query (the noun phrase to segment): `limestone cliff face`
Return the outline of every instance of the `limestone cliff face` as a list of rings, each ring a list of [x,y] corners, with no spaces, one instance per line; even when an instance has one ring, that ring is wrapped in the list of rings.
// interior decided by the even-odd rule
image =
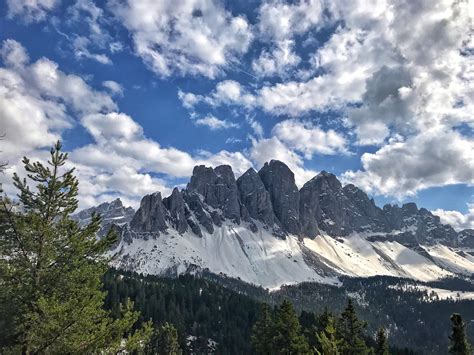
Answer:
[[[451,226],[442,224],[439,218],[424,208],[419,208],[413,203],[407,203],[400,207],[396,205],[387,205],[380,209],[360,188],[350,184],[343,186],[336,176],[330,173],[323,171],[309,181],[298,191],[293,172],[282,162],[274,160],[264,164],[258,172],[251,168],[237,179],[229,165],[222,165],[214,168],[202,166],[196,166],[187,187],[182,190],[175,188],[170,196],[163,198],[159,192],[144,196],[136,213],[130,208],[125,208],[119,199],[79,213],[74,217],[81,222],[87,220],[92,212],[102,213],[109,229],[113,223],[120,226],[129,223],[129,230],[137,235],[141,233],[150,233],[156,235],[167,232],[169,228],[175,229],[180,234],[190,231],[201,237],[204,232],[212,233],[226,221],[245,227],[256,233],[259,225],[271,231],[276,237],[283,238],[289,234],[304,238],[313,238],[323,233],[333,236],[349,236],[354,233],[359,233],[376,238],[388,238],[395,239],[406,245],[433,244],[439,242],[452,246],[466,246],[473,245],[474,232],[467,230],[458,233]]]

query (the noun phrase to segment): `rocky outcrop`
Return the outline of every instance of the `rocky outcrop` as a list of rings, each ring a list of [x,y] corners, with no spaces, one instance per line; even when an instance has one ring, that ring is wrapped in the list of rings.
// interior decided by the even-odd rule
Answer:
[[[260,221],[267,226],[272,227],[279,222],[274,214],[270,195],[257,172],[252,168],[250,168],[241,176],[237,180],[237,184],[240,196],[241,203],[244,205],[249,217]]]
[[[300,197],[298,189],[296,185],[293,172],[283,163],[277,160],[272,160],[264,165],[258,173],[266,189],[269,193],[274,213],[280,222],[283,229],[289,233],[296,235],[301,235],[301,228],[299,212]]]
[[[163,199],[163,203],[166,208],[169,212],[167,216],[167,219],[172,227],[178,231],[178,233],[182,234],[187,231],[188,225],[186,215],[186,205],[182,195],[178,188],[174,188],[172,194],[168,197]]]
[[[166,220],[166,210],[162,200],[160,191],[152,194],[144,196],[141,201],[140,207],[137,211],[130,223],[131,229],[136,232],[155,232],[164,231],[167,229]]]
[[[456,246],[458,243],[458,233],[449,225],[442,224],[439,217],[432,214],[431,212],[424,208],[419,209],[415,203],[407,203],[401,206],[387,204],[382,208],[390,230],[395,231],[399,231],[410,234],[416,243],[425,244],[431,244],[441,241],[450,246]]]
[[[105,202],[97,206],[83,210],[74,215],[72,218],[84,226],[90,223],[92,214],[99,214],[102,219],[101,228],[98,233],[99,237],[105,235],[112,226],[115,225],[119,226],[127,223],[131,221],[136,211],[131,207],[125,207],[119,197],[111,202]]]
[[[198,166],[194,168],[192,177],[187,187],[188,193],[195,193],[203,197],[203,202],[208,206],[215,209],[221,209],[223,218],[227,218],[237,223],[240,223],[241,217],[239,194],[234,174],[231,167],[227,165],[221,165],[214,169],[203,166]]]
[[[323,171],[315,177],[306,183],[300,191],[300,208],[301,222],[305,235],[312,237],[316,236],[321,230],[331,235],[345,236],[355,232],[382,232],[388,230],[383,213],[366,194],[355,186],[351,184],[343,186],[334,174]]]

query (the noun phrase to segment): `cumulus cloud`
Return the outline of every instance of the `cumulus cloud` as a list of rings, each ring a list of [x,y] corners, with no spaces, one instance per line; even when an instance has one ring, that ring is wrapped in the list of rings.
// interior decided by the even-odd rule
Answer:
[[[364,153],[361,158],[363,169],[355,172],[350,170],[344,174],[344,179],[360,185],[368,191],[372,192],[401,197],[414,194],[418,191],[430,187],[461,183],[474,184],[474,140],[464,136],[453,130],[446,130],[435,127],[405,140],[402,138],[394,139],[374,153]]]
[[[123,87],[118,83],[112,80],[107,80],[103,82],[102,81],[102,86],[108,89],[112,94],[119,95],[123,95]]]
[[[290,116],[296,119],[314,112],[324,113],[330,110],[340,112],[339,124],[352,133],[350,143],[361,146],[373,145],[376,150],[362,155],[360,171],[347,171],[346,178],[374,192],[399,196],[415,193],[421,189],[455,183],[472,184],[472,139],[469,127],[474,127],[473,52],[472,28],[468,1],[440,0],[435,7],[430,1],[399,1],[383,0],[372,2],[338,0],[315,5],[314,13],[302,11],[292,11],[305,6],[306,2],[291,4],[267,1],[260,7],[257,27],[262,38],[267,38],[275,48],[285,41],[293,41],[296,35],[309,35],[312,29],[330,24],[338,24],[337,28],[323,45],[318,47],[305,64],[305,75],[245,87],[240,84],[240,93],[247,95],[244,103],[243,94],[232,100],[217,100],[213,97],[217,90],[198,97],[199,102],[214,105],[241,105],[249,109],[262,109],[271,115]],[[315,148],[299,143],[312,135],[307,129],[295,130],[296,134],[303,133],[298,139],[289,134],[284,137],[279,125],[273,131],[280,142],[294,150],[309,157]],[[276,65],[270,49],[264,48],[261,59],[255,59],[254,64],[267,63],[270,72],[275,71]],[[345,151],[334,149],[338,154]]]
[[[225,80],[217,83],[215,89],[207,96],[195,94],[178,90],[178,97],[185,108],[192,109],[199,103],[205,103],[214,107],[222,105],[239,105],[247,107],[253,107],[256,103],[254,95],[253,95],[240,85],[240,83],[234,80]]]
[[[183,74],[201,75],[212,78],[216,77],[230,64],[236,61],[239,56],[246,52],[253,37],[249,24],[243,16],[234,16],[220,4],[211,0],[197,0],[182,2],[164,0],[156,1],[152,0],[126,1],[115,0],[110,3],[112,10],[122,20],[124,25],[129,31],[133,39],[136,54],[141,57],[148,67],[160,76],[166,77],[174,73]]]
[[[322,27],[325,22],[324,7],[320,0],[312,0],[310,1],[303,1],[291,4],[280,1],[266,1],[258,8],[258,33],[263,43],[270,43],[269,48],[264,47],[259,56],[252,61],[252,68],[256,75],[260,77],[272,76],[277,75],[284,76],[301,62],[300,56],[296,54],[294,48],[295,44],[294,37],[303,34],[312,29]]]
[[[289,147],[303,153],[307,159],[311,159],[312,155],[316,153],[326,155],[332,155],[340,153],[347,153],[347,141],[341,134],[331,129],[332,130],[325,131],[318,127],[310,123],[306,123],[296,120],[285,120],[274,126],[272,133]]]
[[[48,12],[54,9],[60,2],[60,0],[7,0],[8,14],[7,12],[9,18],[21,17],[24,21],[29,22],[37,22],[41,21],[45,19]]]
[[[59,70],[57,64],[45,58],[40,59],[33,63],[29,63],[28,55],[23,47],[16,41],[10,39],[3,42],[0,52],[2,56],[4,67],[0,68],[0,114],[2,125],[1,129],[5,137],[5,147],[3,151],[9,158],[14,160],[24,152],[47,146],[59,138],[64,130],[72,127],[74,122],[69,113],[85,114],[92,112],[114,110],[117,106],[108,95],[92,89],[82,78],[71,74],[66,74]]]
[[[232,128],[238,128],[239,126],[238,124],[225,120],[220,119],[210,114],[206,116],[195,120],[195,124],[199,126],[205,126],[212,130],[218,130]]]
[[[275,74],[283,75],[292,68],[296,66],[301,62],[301,58],[294,52],[294,41],[290,40],[284,40],[279,42],[269,51],[263,50],[259,57],[252,62],[252,69],[257,75],[263,77],[277,75]]]
[[[442,223],[451,225],[455,230],[460,231],[464,229],[474,229],[474,204],[468,204],[468,212],[464,214],[458,211],[438,209],[431,211],[434,214],[439,216]]]
[[[46,58],[42,58],[32,64],[28,60],[28,54],[18,42],[9,39],[2,44],[1,51],[4,67],[0,67],[0,128],[5,135],[2,145],[2,157],[9,161],[4,187],[8,193],[14,192],[9,182],[13,171],[21,171],[20,157],[25,154],[33,159],[48,160],[48,149],[54,141],[61,139],[64,132],[79,123],[91,135],[92,143],[73,149],[70,153],[70,166],[74,166],[81,183],[80,188],[81,207],[87,207],[102,201],[106,198],[120,196],[132,204],[137,204],[143,194],[159,190],[166,194],[170,188],[167,178],[186,177],[191,175],[193,167],[200,164],[215,166],[222,164],[231,164],[238,173],[242,173],[253,164],[240,152],[229,152],[224,150],[216,153],[204,152],[193,155],[172,147],[163,147],[157,142],[146,137],[141,126],[131,117],[117,111],[118,107],[109,94],[94,89],[78,76],[62,72],[55,63]],[[114,88],[115,84],[107,83],[105,87]]]

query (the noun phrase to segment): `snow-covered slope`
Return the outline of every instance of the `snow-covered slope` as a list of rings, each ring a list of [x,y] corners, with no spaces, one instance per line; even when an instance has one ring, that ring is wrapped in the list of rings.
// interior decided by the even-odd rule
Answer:
[[[181,235],[173,231],[148,240],[140,239],[134,239],[131,244],[121,244],[117,249],[121,255],[115,262],[115,266],[146,274],[179,274],[196,267],[254,284],[269,288],[276,288],[284,284],[293,284],[306,281],[310,281],[337,284],[337,278],[318,274],[305,260],[300,243],[297,238],[290,236],[284,240],[275,238],[268,230],[261,228],[255,233],[244,227],[225,222],[221,227],[215,229],[213,233],[203,232],[202,238],[188,232]]]
[[[306,238],[303,240],[291,235],[284,239],[277,239],[267,230],[260,227],[256,233],[251,231],[243,225],[225,223],[212,233],[204,232],[202,238],[188,232],[181,235],[174,230],[146,239],[133,239],[130,245],[124,242],[114,251],[119,253],[119,257],[115,262],[116,267],[127,269],[146,274],[171,274],[175,275],[197,269],[206,269],[215,274],[220,274],[271,289],[277,288],[284,284],[292,284],[308,281],[333,284],[338,284],[337,276],[342,275],[365,277],[380,275],[403,277],[424,281],[436,280],[456,273],[472,274],[474,270],[474,263],[443,246],[427,248],[427,255],[420,254],[395,241],[379,241],[371,242],[359,236],[334,238],[324,234],[313,239]],[[439,263],[442,254],[444,264]]]

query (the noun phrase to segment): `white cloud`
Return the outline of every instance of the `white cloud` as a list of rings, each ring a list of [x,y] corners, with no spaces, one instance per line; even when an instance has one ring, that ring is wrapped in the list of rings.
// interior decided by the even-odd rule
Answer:
[[[267,1],[263,3],[259,9],[259,30],[262,35],[275,40],[282,40],[291,38],[296,34],[302,34],[315,27],[322,27],[324,18],[322,2],[317,0],[310,0],[308,1],[300,1],[294,4],[289,4],[282,1]]]
[[[430,212],[440,217],[442,223],[451,225],[455,230],[460,231],[464,229],[474,229],[474,204],[468,204],[468,212],[464,214],[458,211],[438,209]]]
[[[266,2],[261,6],[258,27],[263,38],[267,38],[274,48],[284,41],[294,41],[296,35],[311,35],[309,30],[328,23],[339,23],[339,27],[323,45],[317,48],[308,63],[310,68],[303,67],[301,76],[295,75],[293,79],[240,87],[240,98],[232,100],[215,100],[216,89],[207,95],[199,95],[199,102],[215,105],[241,105],[247,108],[264,109],[268,114],[296,117],[305,116],[313,111],[322,112],[332,109],[342,113],[337,122],[354,134],[350,137],[357,146],[374,145],[380,150],[362,155],[362,170],[347,172],[346,177],[376,192],[401,196],[432,186],[441,186],[454,183],[472,184],[472,164],[466,161],[472,160],[472,134],[458,127],[474,127],[474,70],[473,41],[469,1],[440,0],[434,7],[431,1],[399,1],[383,0],[372,2],[341,0],[324,3],[327,9],[321,12],[317,4],[315,14],[307,14],[312,20],[307,20],[303,11],[294,17],[294,8],[305,6],[306,2],[291,4],[280,2]],[[290,134],[284,139],[280,131],[279,142],[309,157],[312,149]],[[263,57],[269,68],[274,68],[269,49],[265,49]],[[301,140],[311,135],[305,130]],[[246,94],[245,104],[241,98]]]
[[[474,139],[462,136],[459,132],[435,127],[405,140],[394,139],[374,153],[364,153],[361,158],[363,169],[355,172],[349,171],[343,176],[345,180],[353,182],[371,192],[400,197],[414,194],[418,191],[430,187],[461,183],[474,185]]]
[[[251,108],[255,103],[255,97],[244,89],[237,81],[231,80],[225,80],[217,83],[215,88],[208,96],[198,95],[191,93],[187,93],[180,90],[178,92],[178,96],[185,108],[193,109],[196,104],[203,102],[212,106],[219,106],[224,104],[229,105],[240,105]]]
[[[117,112],[117,105],[108,94],[93,89],[80,77],[62,72],[55,63],[43,57],[30,65],[25,49],[17,42],[10,40],[4,42],[0,51],[5,67],[0,67],[0,129],[5,135],[2,145],[2,159],[10,163],[6,174],[4,187],[8,193],[12,193],[11,176],[14,171],[18,171],[23,175],[20,159],[22,155],[27,155],[33,159],[47,160],[49,147],[57,140],[62,138],[63,133],[76,124],[75,117],[79,118],[79,122],[90,134],[93,140],[90,144],[74,149],[70,154],[69,166],[75,166],[80,182],[80,195],[81,207],[88,207],[112,196],[120,196],[130,203],[136,204],[143,194],[158,190],[165,194],[170,191],[166,178],[156,178],[157,174],[172,177],[189,177],[194,166],[202,164],[208,165],[231,164],[239,175],[251,166],[250,162],[241,152],[229,152],[224,150],[216,153],[202,152],[194,156],[188,153],[172,147],[163,147],[157,142],[146,137],[141,126],[128,115]],[[116,86],[107,83],[108,88]],[[14,61],[14,57],[22,60]]]
[[[115,109],[116,105],[108,95],[92,89],[84,80],[77,76],[65,74],[58,69],[57,64],[45,58],[40,59],[30,64],[25,49],[17,42],[13,40],[5,40],[0,50],[5,67],[0,68],[0,104],[1,130],[6,136],[4,142],[6,147],[2,149],[9,159],[14,161],[25,152],[49,145],[60,137],[62,132],[74,125],[74,121],[70,116],[71,112],[81,114],[96,111],[106,111]]]
[[[82,36],[77,36],[74,40],[72,44],[74,53],[77,59],[81,59],[85,59],[83,58],[94,60],[102,64],[112,64],[112,60],[105,54],[101,54],[91,53],[89,49],[91,45],[91,41],[87,38]]]
[[[293,4],[289,4],[281,1],[266,1],[260,6],[258,14],[258,28],[260,37],[263,42],[270,42],[269,48],[264,48],[261,52],[259,56],[252,61],[252,68],[258,77],[275,76],[273,75],[285,76],[295,67],[301,62],[301,58],[294,51],[295,42],[294,40],[295,36],[303,34],[312,29],[322,27],[326,22],[323,10],[324,8],[322,2],[318,0],[311,0],[309,1],[301,1]]]
[[[347,154],[347,141],[341,134],[331,129],[327,131],[325,131],[320,128],[309,123],[304,123],[295,119],[283,121],[274,126],[272,133],[290,148],[298,151],[304,154],[306,159],[311,159],[313,154],[332,155],[340,153]]]
[[[218,130],[232,128],[237,128],[240,126],[237,124],[226,120],[222,120],[210,114],[202,118],[195,120],[195,124],[199,126],[205,126],[211,129],[212,130]]]
[[[136,54],[141,57],[150,69],[161,76],[167,77],[173,73],[199,75],[215,78],[230,64],[235,61],[241,55],[246,52],[253,37],[247,20],[241,16],[234,16],[218,3],[211,0],[197,0],[182,2],[166,0],[157,1],[153,0],[137,0],[132,1],[110,1],[111,8],[131,33],[135,47]]]
[[[116,82],[111,80],[107,80],[102,82],[102,86],[106,88],[113,94],[121,96],[123,95],[123,88],[120,84]]]
[[[38,22],[45,19],[48,12],[54,9],[60,2],[60,0],[7,0],[8,14],[9,18],[21,17],[27,22]]]
[[[270,51],[263,50],[259,57],[252,62],[252,70],[259,76],[272,76],[277,74],[284,75],[287,71],[296,66],[301,62],[301,58],[293,51],[294,41],[290,40],[284,40],[277,43],[275,47]]]

